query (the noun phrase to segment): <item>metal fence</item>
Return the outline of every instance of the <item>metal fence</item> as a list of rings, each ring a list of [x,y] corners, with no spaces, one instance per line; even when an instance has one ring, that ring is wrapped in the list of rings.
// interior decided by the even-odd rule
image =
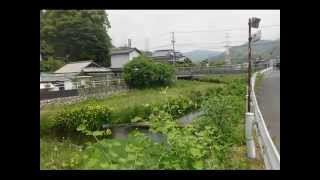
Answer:
[[[112,80],[107,80],[95,81],[91,81],[91,82],[88,86],[81,88],[77,89],[79,90],[79,95],[82,96],[92,96],[97,97],[97,98],[106,96],[109,92],[113,92],[125,89],[127,89],[127,86],[124,80],[122,79],[116,79]]]
[[[256,132],[258,141],[265,166],[266,169],[279,170],[280,168],[280,155],[270,136],[270,135],[264,120],[257,101],[254,88],[257,73],[264,73],[269,72],[274,70],[274,67],[272,63],[269,67],[259,72],[255,73],[254,74],[252,78],[252,87],[251,91],[252,103],[252,108],[254,115],[254,128]]]
[[[247,72],[247,65],[240,64],[238,65],[228,65],[218,66],[198,67],[177,67],[176,70],[176,76],[192,76],[208,74],[236,74],[243,73]],[[260,70],[265,68],[268,67],[269,63],[264,63],[262,64],[257,64],[253,66],[253,69],[256,70]]]

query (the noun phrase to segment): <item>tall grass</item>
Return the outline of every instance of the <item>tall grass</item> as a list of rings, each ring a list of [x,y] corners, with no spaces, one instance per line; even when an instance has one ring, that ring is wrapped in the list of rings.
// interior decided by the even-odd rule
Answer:
[[[151,89],[135,90],[131,90],[128,92],[124,92],[120,93],[101,99],[97,100],[92,98],[76,104],[66,105],[50,105],[44,108],[40,112],[40,128],[41,132],[44,132],[51,127],[54,123],[50,117],[54,116],[56,114],[62,110],[68,108],[76,107],[80,107],[94,102],[105,105],[112,108],[116,113],[114,113],[112,118],[114,122],[122,122],[130,119],[132,117],[128,117],[131,111],[134,111],[137,106],[144,104],[151,104],[164,102],[165,98],[160,94],[161,88],[149,88]],[[195,90],[199,91],[203,91],[210,88],[220,87],[223,85],[205,82],[179,80],[173,85],[168,88],[167,93],[167,97],[175,97],[179,95],[186,95]]]
[[[198,126],[202,126],[205,130],[209,122],[211,126],[219,127],[217,132],[223,132],[219,138],[231,144],[230,148],[225,150],[221,149],[223,153],[216,155],[219,159],[213,159],[212,163],[220,163],[216,166],[220,169],[261,169],[261,161],[251,161],[246,158],[246,154],[244,132],[244,112],[245,106],[244,101],[245,87],[245,76],[239,75],[223,76],[219,75],[207,77],[208,79],[213,78],[219,79],[219,82],[213,83],[193,81],[179,81],[167,89],[167,96],[172,97],[180,95],[186,95],[194,90],[205,91],[212,88],[214,89],[210,92],[213,98],[219,95],[218,99],[214,98],[208,101],[207,108],[212,109],[211,107],[215,108],[207,113],[206,121],[202,121]],[[135,143],[133,139],[120,140],[116,139],[109,139],[104,141],[104,146],[110,149],[105,149],[97,143],[94,144],[93,149],[84,150],[85,146],[85,141],[78,143],[84,147],[75,146],[74,140],[70,138],[63,140],[44,135],[40,140],[41,148],[41,169],[85,169],[91,167],[92,164],[96,164],[95,160],[89,158],[94,156],[103,158],[99,153],[107,152],[108,160],[112,166],[105,166],[109,168],[116,169],[125,167],[127,169],[136,169],[129,163],[120,163],[119,161],[127,161],[131,159],[126,156],[125,147],[132,147],[128,144],[132,144],[134,148],[142,148],[138,145],[145,142]],[[42,130],[49,129],[52,123],[48,117],[56,113],[65,108],[75,106],[82,106],[89,103],[96,102],[104,104],[111,107],[119,112],[114,118],[125,118],[128,116],[127,111],[142,104],[150,104],[164,102],[165,98],[159,92],[161,88],[154,89],[132,90],[126,93],[120,93],[101,100],[88,100],[75,105],[71,105],[63,106],[63,105],[47,107],[42,110],[41,115]],[[155,143],[149,143],[140,152],[145,152],[137,156],[146,159],[142,161],[149,163],[143,165],[151,169],[158,168],[153,166],[158,159],[155,157],[161,156],[162,152]],[[228,124],[224,124],[221,120],[226,118]],[[221,141],[217,147],[225,147]],[[104,164],[96,168],[104,169]],[[220,116],[216,116],[215,113],[220,113]],[[119,165],[119,163],[126,166]]]

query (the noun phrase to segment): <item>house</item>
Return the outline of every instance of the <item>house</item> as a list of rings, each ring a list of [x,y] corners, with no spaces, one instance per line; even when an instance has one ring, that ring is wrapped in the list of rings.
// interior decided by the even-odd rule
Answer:
[[[174,51],[171,49],[167,49],[163,50],[157,50],[153,52],[151,57],[156,61],[162,62],[173,63],[174,59]],[[185,60],[187,59],[181,52],[177,51],[175,51],[175,62],[181,63],[186,61]]]
[[[40,90],[53,91],[58,91],[62,89],[64,90],[68,90],[75,89],[73,86],[71,78],[70,78],[63,76],[54,74],[44,73],[40,73]]]
[[[136,48],[124,47],[122,48],[115,48],[111,49],[111,64],[110,69],[117,75],[121,74],[123,68],[125,64],[132,60],[132,59],[141,55],[142,54],[141,51]]]
[[[91,60],[87,60],[89,61],[82,61],[72,62],[65,65],[56,71],[52,74],[48,75],[47,76],[45,81],[43,80],[39,82],[45,83],[58,84],[60,85],[60,89],[68,90],[73,89],[77,89],[78,87],[87,85],[89,81],[101,81],[109,79],[111,79],[113,76],[111,69],[103,67],[99,65]]]
[[[91,76],[92,78],[93,79],[98,80],[102,80],[111,79],[113,74],[112,73],[111,69],[103,67],[94,62],[92,61],[94,60],[91,60],[87,61],[82,61],[72,62],[65,65],[53,73],[58,74],[62,74],[66,76],[80,77],[83,76]]]

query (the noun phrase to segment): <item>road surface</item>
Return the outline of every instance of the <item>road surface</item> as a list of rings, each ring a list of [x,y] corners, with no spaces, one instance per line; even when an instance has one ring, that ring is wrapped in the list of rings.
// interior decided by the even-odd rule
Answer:
[[[275,70],[277,71],[269,72],[265,73],[260,85],[257,90],[257,100],[263,117],[265,121],[267,127],[269,131],[270,135],[278,150],[280,153],[280,70]]]

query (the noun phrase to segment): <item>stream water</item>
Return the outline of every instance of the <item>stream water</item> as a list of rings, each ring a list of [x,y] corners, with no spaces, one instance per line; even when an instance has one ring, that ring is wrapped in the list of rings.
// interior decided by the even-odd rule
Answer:
[[[129,134],[133,131],[136,130],[144,134],[156,142],[161,142],[165,140],[165,136],[159,133],[154,133],[150,131],[148,127],[134,126],[118,126],[110,128],[112,132],[111,139],[127,139]],[[54,137],[58,140],[62,141],[64,136],[65,137],[69,137],[67,138],[72,141],[73,144],[78,145],[82,145],[86,142],[95,142],[95,139],[92,137],[85,136],[80,133],[69,132],[71,133],[56,130],[54,131],[47,132],[44,136],[49,136]],[[185,126],[190,123],[196,118],[203,114],[202,112],[192,112],[182,117],[177,120],[179,125],[184,126]]]
[[[111,128],[112,134],[112,138],[119,139],[124,139],[128,138],[128,136],[132,131],[137,130],[142,133],[146,135],[156,142],[160,142],[164,140],[165,136],[159,133],[154,133],[150,131],[149,130],[148,128],[144,127],[127,127],[123,126],[121,127],[115,127]],[[196,118],[203,114],[203,112],[192,112],[178,119],[178,124],[182,126],[185,126],[190,123]]]

